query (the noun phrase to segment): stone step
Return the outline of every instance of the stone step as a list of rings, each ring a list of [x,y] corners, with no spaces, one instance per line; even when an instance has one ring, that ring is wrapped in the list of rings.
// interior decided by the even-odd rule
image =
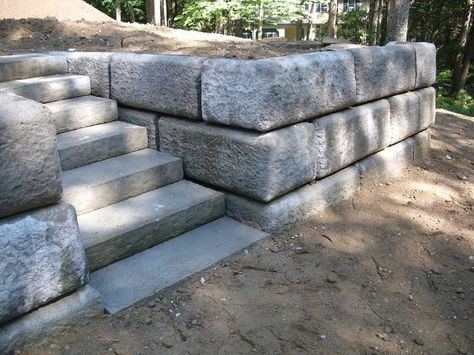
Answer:
[[[75,75],[61,74],[59,75],[45,76],[4,82],[0,82],[0,91],[4,90],[42,103],[57,101],[80,96],[86,96],[91,94],[91,88],[89,76]]]
[[[142,252],[108,266],[91,274],[91,285],[97,289],[101,294],[106,311],[110,313],[115,313],[137,302],[181,281],[193,274],[210,266],[227,257],[248,247],[267,236],[267,234],[258,230],[240,223],[228,217],[223,217]]]
[[[65,56],[51,56],[40,54],[35,54],[25,54],[5,56],[0,56],[0,82],[44,76],[67,73],[67,62]]]
[[[99,97],[91,96],[80,97],[48,103],[46,105],[52,113],[52,116],[55,122],[58,134],[82,128],[114,121],[118,118],[118,110],[116,101]]]
[[[57,137],[58,151],[63,171],[72,169],[139,150],[144,149],[148,147],[147,133],[146,128],[118,121],[115,121],[59,134]]]
[[[148,148],[138,151],[63,172],[63,199],[75,207],[78,214],[86,213],[124,200],[181,180],[183,176],[182,160]]]
[[[225,211],[223,194],[185,180],[160,188],[89,213],[78,217],[78,221],[83,245],[86,251],[90,270],[96,270],[114,262],[147,249],[185,232],[223,216]],[[175,261],[181,263],[185,258]]]

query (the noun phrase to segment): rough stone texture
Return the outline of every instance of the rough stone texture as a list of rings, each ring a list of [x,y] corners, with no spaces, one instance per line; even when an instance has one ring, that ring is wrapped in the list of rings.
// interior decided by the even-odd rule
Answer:
[[[421,88],[426,87],[432,85],[436,80],[436,49],[435,45],[431,43],[421,42],[390,42],[389,45],[397,44],[398,45],[406,45],[414,49],[415,53],[416,67],[416,83],[415,88]]]
[[[426,161],[430,157],[431,151],[431,133],[429,129],[423,131],[412,137],[414,146],[413,145],[414,155],[414,164],[420,165]]]
[[[160,149],[183,159],[185,175],[197,180],[259,200],[267,202],[314,179],[315,175],[314,155],[315,157],[314,128],[310,123],[301,123],[267,133],[253,132],[212,125],[204,122],[191,122],[174,118],[162,117],[159,122],[160,144]]]
[[[47,207],[0,220],[0,276],[0,324],[56,299],[63,295],[73,291],[86,283],[89,277],[85,255],[80,239],[78,226],[74,209],[68,204],[63,203]]]
[[[118,114],[116,101],[92,96],[85,96],[81,97],[53,102],[45,105],[52,112],[52,116],[56,126],[57,132],[61,133],[99,124],[110,122],[117,119]]]
[[[90,95],[91,91],[89,78],[87,76],[69,75],[53,75],[49,76],[26,79],[17,80],[5,82],[0,82],[0,91],[6,91],[33,100],[44,103],[56,101],[76,97]]]
[[[0,82],[43,76],[67,73],[67,64],[65,59],[60,56],[47,56],[40,54],[19,54],[21,55],[0,56]]]
[[[62,192],[60,163],[58,157],[56,142],[56,130],[50,112],[41,104],[12,94],[0,93],[0,218],[11,215],[30,209],[55,203],[60,200]]]
[[[413,135],[427,128],[434,123],[436,109],[435,108],[435,92],[434,88],[426,88],[414,92],[410,92],[393,96],[388,99],[390,106],[391,134],[391,145]]]
[[[202,101],[203,117],[206,121],[235,126],[261,131],[267,131],[352,106],[356,101],[356,91],[353,56],[348,52],[339,51],[337,52],[321,52],[259,60],[210,59],[204,63],[202,77]]]
[[[277,199],[269,203],[263,203],[232,194],[226,194],[226,214],[246,224],[263,230],[267,232],[276,232],[292,225],[297,222],[313,216],[327,207],[348,198],[359,189],[359,175],[357,170],[353,165],[326,178],[304,186]]]
[[[58,150],[62,169],[65,171],[135,151],[147,148],[148,143],[145,128],[129,124],[122,122],[117,121],[89,127],[88,127],[58,135]]]
[[[151,247],[223,216],[225,212],[224,196],[220,193],[187,181],[180,182],[157,189],[78,217],[82,240],[91,270],[97,269]]]
[[[182,161],[178,158],[172,157],[167,154],[148,149],[138,151],[64,172],[63,176],[64,200],[74,206],[78,214],[82,214],[100,208],[175,182],[183,178]]]
[[[85,326],[93,319],[103,313],[104,309],[101,301],[100,294],[95,289],[90,286],[85,286],[76,292],[57,301],[36,310],[12,321],[0,327],[0,353],[7,354],[20,347],[41,343],[50,336],[64,332],[78,326]]]
[[[416,80],[415,51],[408,46],[396,44],[383,47],[373,47],[353,48],[347,50],[354,55],[357,92],[357,102],[364,102],[371,101],[375,99],[387,97],[399,93],[411,90],[415,88]]]
[[[173,56],[138,54],[113,54],[111,64],[111,97],[115,99],[120,103],[127,106],[192,118],[201,118],[201,67],[205,58],[185,56]]]
[[[99,289],[103,297],[106,310],[111,313],[115,313],[180,281],[197,272],[218,262],[266,237],[266,233],[244,225],[226,216],[213,222],[204,225],[143,252],[109,266],[96,272],[91,275],[91,283]]]
[[[316,171],[316,177],[319,178],[326,176],[347,166],[360,159],[365,157],[386,147],[390,144],[390,106],[388,100],[380,100],[375,102],[352,108],[322,117],[312,121],[315,131],[316,157],[315,155]]]
[[[159,145],[158,122],[160,115],[156,113],[148,111],[134,109],[121,107],[119,109],[119,120],[140,126],[144,126],[147,130],[148,142],[148,147],[152,149],[159,150]]]

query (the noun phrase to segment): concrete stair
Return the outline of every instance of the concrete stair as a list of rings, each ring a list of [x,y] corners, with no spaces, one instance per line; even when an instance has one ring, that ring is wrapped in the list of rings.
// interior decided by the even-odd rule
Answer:
[[[225,203],[223,194],[183,179],[183,167],[181,159],[148,148],[147,131],[145,127],[117,121],[117,101],[91,96],[90,77],[67,74],[66,58],[34,54],[0,57],[0,89],[44,103],[50,109],[57,128],[58,151],[63,172],[63,199],[75,207],[83,243],[91,270],[95,270],[90,281],[101,293],[108,311],[115,312],[181,280],[195,272],[213,264],[263,238],[266,234],[224,216]]]

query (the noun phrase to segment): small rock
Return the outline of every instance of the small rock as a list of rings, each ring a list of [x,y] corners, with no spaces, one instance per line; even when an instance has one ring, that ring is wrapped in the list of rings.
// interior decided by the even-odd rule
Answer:
[[[198,320],[197,319],[193,319],[191,322],[192,325],[197,325],[198,324]]]
[[[320,340],[325,340],[327,338],[326,335],[320,335]]]
[[[446,156],[446,159],[451,160],[453,159],[448,153]]]
[[[470,267],[470,271],[473,272],[474,272],[474,266],[472,267]]]
[[[458,348],[457,351],[459,354],[464,354],[462,355],[468,354],[468,351],[466,349],[462,348]]]
[[[422,339],[418,337],[414,337],[413,340],[414,343],[420,346],[423,346],[424,344],[423,340]]]
[[[200,277],[200,282],[203,286],[204,285],[206,281],[204,277]]]
[[[144,322],[146,325],[151,325],[153,321],[151,318],[146,318]]]
[[[470,178],[468,176],[461,173],[457,173],[456,175],[458,179],[463,180],[461,181],[466,181]]]
[[[474,261],[474,256],[470,255],[472,256],[469,256],[469,260],[472,261]]]
[[[335,276],[331,275],[332,276],[328,276],[326,279],[327,282],[332,283],[337,283],[337,278]]]
[[[413,301],[413,295],[411,294],[409,294],[408,299],[411,301]]]
[[[458,287],[456,290],[456,293],[460,294],[464,293],[464,289],[462,287]]]
[[[376,333],[376,337],[384,341],[388,341],[389,339],[388,340],[388,335],[386,334],[380,333]]]
[[[153,301],[152,301],[148,303],[148,307],[150,308],[154,308],[156,305],[157,304]]]
[[[161,343],[162,346],[169,349],[173,347],[175,345],[165,340],[164,339]]]
[[[393,332],[393,331],[392,327],[388,326],[385,326],[384,328],[384,332],[389,334]]]
[[[440,270],[436,268],[431,268],[430,272],[437,275],[441,275],[442,274]]]

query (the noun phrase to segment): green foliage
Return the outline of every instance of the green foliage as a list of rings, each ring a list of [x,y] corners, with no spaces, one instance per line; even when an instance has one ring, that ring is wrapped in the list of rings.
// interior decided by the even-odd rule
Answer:
[[[146,22],[145,4],[145,0],[120,0],[122,8],[122,21],[130,21],[130,8],[133,8],[137,22]],[[96,8],[105,13],[110,17],[115,18],[115,0],[84,0]]]
[[[357,11],[352,11],[342,14],[338,16],[338,22],[340,23],[338,31],[338,37],[346,39],[354,43],[363,44],[368,44],[368,33],[367,29],[368,25],[368,16],[367,12],[360,10]]]
[[[437,90],[437,107],[446,109],[455,112],[471,116],[474,116],[474,98],[467,93],[464,89],[459,92],[454,96],[450,96],[445,88],[439,87]]]

